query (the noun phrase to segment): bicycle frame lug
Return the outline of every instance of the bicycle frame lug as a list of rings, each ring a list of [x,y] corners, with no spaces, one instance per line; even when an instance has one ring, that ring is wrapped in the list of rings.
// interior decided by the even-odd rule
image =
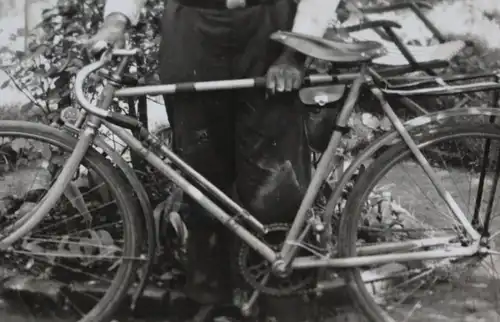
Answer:
[[[483,235],[480,240],[479,242],[480,248],[485,247],[489,249],[489,236],[487,236]]]
[[[92,116],[90,116],[86,121],[87,128],[85,130],[89,129],[88,130],[92,131],[92,135],[94,135],[100,126],[101,122],[101,121],[98,117]]]
[[[289,275],[291,271],[290,267],[287,266],[285,261],[283,259],[279,259],[272,263],[272,271],[276,276],[284,278],[288,276]]]

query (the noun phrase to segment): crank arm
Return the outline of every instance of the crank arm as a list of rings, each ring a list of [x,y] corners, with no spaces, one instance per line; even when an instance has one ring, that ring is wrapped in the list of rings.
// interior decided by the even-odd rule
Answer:
[[[259,290],[255,289],[252,293],[252,294],[249,300],[242,304],[241,309],[240,307],[241,313],[244,317],[248,317],[252,315],[252,310],[261,292]],[[261,284],[263,285],[267,284],[268,281],[271,273],[267,273],[264,277]]]

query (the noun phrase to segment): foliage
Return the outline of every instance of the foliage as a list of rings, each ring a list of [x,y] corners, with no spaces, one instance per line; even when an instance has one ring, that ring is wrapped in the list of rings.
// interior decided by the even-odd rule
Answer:
[[[80,44],[80,40],[96,33],[102,21],[105,0],[59,0],[56,7],[42,11],[42,21],[32,29],[28,53],[14,52],[5,47],[0,49],[0,65],[8,65],[5,71],[11,78],[0,86],[0,90],[12,83],[27,96],[29,102],[20,108],[20,115],[33,114],[36,120],[48,123],[58,117],[61,109],[77,104],[71,87],[77,72],[94,58]],[[141,48],[143,55],[130,65],[129,72],[137,77],[140,83],[154,83],[158,80],[157,76],[160,22],[164,0],[147,0],[141,14],[140,23],[127,35],[130,47]],[[164,192],[163,177],[151,175],[152,169],[146,167],[139,170],[138,175],[145,178],[157,178],[157,180],[145,179],[145,185],[152,199],[157,199]],[[94,100],[102,87],[102,82],[96,76],[85,83],[85,90]],[[116,150],[123,150],[124,146],[105,128],[101,128],[101,134],[108,137],[108,143]],[[119,101],[115,99],[112,109],[129,112],[129,101]]]
[[[3,66],[10,65],[5,71],[10,76],[9,80],[0,85],[0,89],[5,87],[12,83],[28,97],[30,102],[20,108],[24,112],[36,106],[47,116],[53,112],[73,104],[72,83],[77,71],[92,59],[88,52],[79,45],[79,40],[96,32],[102,20],[102,13],[104,6],[104,0],[59,0],[57,6],[42,13],[43,19],[32,31],[28,53],[14,52],[5,47],[0,49],[0,57]],[[141,82],[150,82],[156,80],[155,72],[157,68],[157,55],[159,43],[159,21],[163,7],[163,0],[148,0],[142,12],[141,22],[133,31],[129,39],[132,46],[139,47],[144,51],[143,57],[130,67],[133,71],[137,71]],[[87,86],[87,91],[94,93],[98,82],[90,82]]]

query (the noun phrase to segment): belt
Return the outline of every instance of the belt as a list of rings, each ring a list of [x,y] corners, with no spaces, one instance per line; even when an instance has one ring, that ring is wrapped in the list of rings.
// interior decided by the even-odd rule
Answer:
[[[254,6],[269,4],[276,2],[278,0],[240,0],[241,6],[234,8],[228,8],[227,3],[226,5],[226,0],[175,0],[180,4],[184,6],[208,9],[226,10],[235,9],[246,8]]]

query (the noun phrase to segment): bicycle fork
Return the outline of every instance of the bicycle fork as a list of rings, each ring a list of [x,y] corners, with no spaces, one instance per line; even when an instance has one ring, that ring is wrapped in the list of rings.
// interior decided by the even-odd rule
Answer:
[[[473,241],[479,240],[481,236],[475,229],[464,214],[455,200],[442,184],[436,173],[434,172],[429,163],[413,139],[391,107],[389,103],[385,100],[383,92],[377,87],[375,85],[371,76],[366,76],[366,83],[369,87],[370,90],[380,103],[383,110],[396,130],[399,134],[417,160],[420,165],[429,178],[439,194],[469,235]]]

